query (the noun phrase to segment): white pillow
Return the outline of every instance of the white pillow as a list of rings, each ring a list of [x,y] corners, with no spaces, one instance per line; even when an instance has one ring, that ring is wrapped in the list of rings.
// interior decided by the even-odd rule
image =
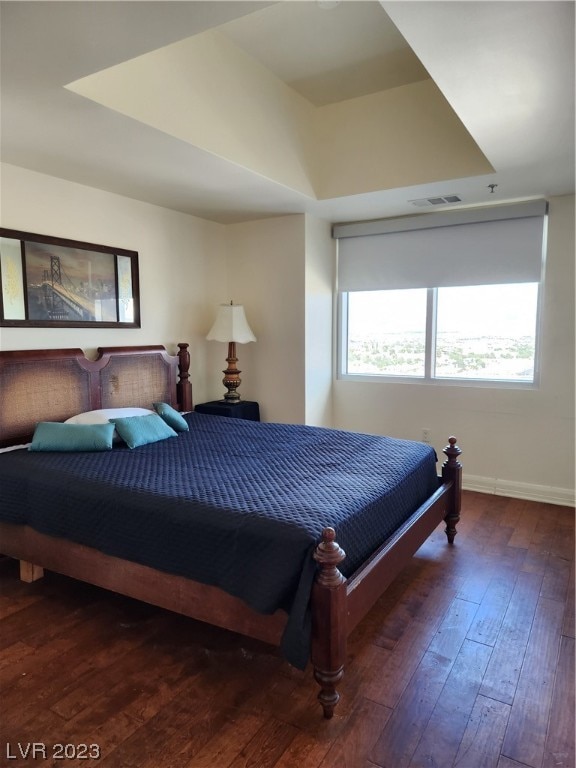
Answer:
[[[155,413],[155,411],[143,408],[135,407],[128,407],[124,408],[120,408],[102,409],[84,412],[67,419],[65,423],[80,424],[97,424],[108,423],[110,419],[117,418],[123,418],[135,416],[143,416]],[[115,428],[113,435],[113,439],[114,443],[120,443],[122,440]]]
[[[102,409],[81,413],[72,417],[67,419],[65,423],[80,424],[95,424],[108,423],[111,418],[124,418],[134,416],[144,416],[155,412],[146,408],[129,407],[127,408],[120,408]]]

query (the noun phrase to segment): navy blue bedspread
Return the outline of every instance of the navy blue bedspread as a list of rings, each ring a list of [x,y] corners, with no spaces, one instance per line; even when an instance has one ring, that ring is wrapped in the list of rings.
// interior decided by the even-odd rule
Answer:
[[[308,608],[315,567],[312,552],[325,526],[333,526],[347,555],[340,570],[348,576],[438,487],[434,450],[421,443],[299,425],[263,423],[192,413],[185,416],[191,429],[173,438],[131,450],[123,445],[102,453],[43,453],[20,450],[0,455],[0,521],[28,525],[42,533],[72,540],[112,555],[219,587],[265,614],[282,608],[290,615],[281,648],[289,662],[303,669],[308,658],[310,629]]]

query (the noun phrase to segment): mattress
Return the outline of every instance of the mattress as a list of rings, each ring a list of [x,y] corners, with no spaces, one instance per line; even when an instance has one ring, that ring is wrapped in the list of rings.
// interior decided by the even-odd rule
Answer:
[[[104,452],[66,453],[14,451],[0,455],[0,521],[29,526],[43,534],[65,538],[109,554],[218,587],[241,599],[259,613],[285,610],[289,617],[281,646],[288,661],[302,669],[308,659],[310,630],[309,603],[315,568],[312,553],[324,527],[332,525],[347,556],[340,568],[347,577],[438,488],[435,453],[427,444],[303,425],[263,423],[192,413],[185,415],[191,429],[172,438],[130,450],[124,444]]]

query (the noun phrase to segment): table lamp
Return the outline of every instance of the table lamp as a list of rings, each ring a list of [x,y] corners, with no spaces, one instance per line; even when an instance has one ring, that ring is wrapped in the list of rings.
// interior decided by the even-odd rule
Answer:
[[[219,305],[216,319],[206,338],[211,341],[228,342],[227,369],[223,371],[224,375],[223,383],[227,390],[224,396],[224,401],[231,404],[240,402],[240,396],[237,390],[241,383],[240,375],[241,371],[237,369],[236,343],[244,343],[255,342],[256,338],[249,326],[242,305],[234,305],[231,300],[230,304],[223,304]]]

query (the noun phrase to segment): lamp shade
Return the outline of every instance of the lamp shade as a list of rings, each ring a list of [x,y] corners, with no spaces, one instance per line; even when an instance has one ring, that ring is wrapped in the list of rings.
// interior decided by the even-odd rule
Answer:
[[[246,343],[255,342],[256,338],[249,326],[246,318],[243,305],[219,304],[217,315],[215,321],[206,338],[212,341]]]

